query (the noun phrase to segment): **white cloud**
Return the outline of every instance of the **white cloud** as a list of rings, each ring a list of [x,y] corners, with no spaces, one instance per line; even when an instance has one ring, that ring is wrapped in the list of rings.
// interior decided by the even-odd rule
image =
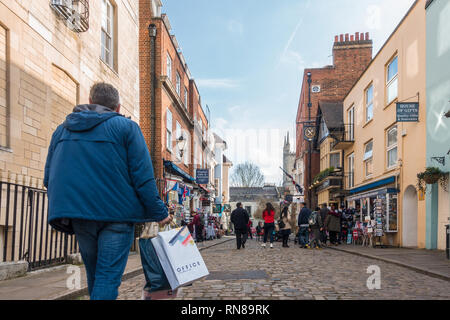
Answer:
[[[230,89],[237,88],[240,86],[240,82],[236,80],[232,79],[222,78],[219,78],[215,79],[200,79],[196,80],[196,82],[199,87],[203,87],[217,89]]]
[[[229,107],[228,110],[231,114],[233,114],[238,111],[242,110],[242,107],[239,105],[234,105],[236,106]]]

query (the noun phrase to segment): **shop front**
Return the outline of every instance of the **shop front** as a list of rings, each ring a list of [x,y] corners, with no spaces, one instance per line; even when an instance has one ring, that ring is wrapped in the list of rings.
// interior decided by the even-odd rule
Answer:
[[[346,199],[348,208],[355,210],[354,221],[359,222],[361,226],[367,230],[371,231],[374,246],[385,246],[383,245],[395,246],[399,245],[398,240],[398,234],[399,230],[398,225],[398,197],[399,191],[395,186],[395,177],[391,177],[350,191],[350,195]]]

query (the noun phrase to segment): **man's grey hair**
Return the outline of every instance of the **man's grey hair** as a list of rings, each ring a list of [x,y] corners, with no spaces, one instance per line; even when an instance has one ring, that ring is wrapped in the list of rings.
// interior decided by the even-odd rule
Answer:
[[[99,82],[94,84],[91,88],[89,97],[92,104],[96,104],[104,106],[114,111],[117,109],[120,104],[120,98],[118,90],[111,85],[103,82]]]

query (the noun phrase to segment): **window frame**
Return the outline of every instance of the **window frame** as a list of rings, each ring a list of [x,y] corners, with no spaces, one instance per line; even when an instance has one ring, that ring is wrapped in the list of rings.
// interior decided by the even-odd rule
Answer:
[[[173,128],[173,117],[172,113],[169,108],[167,108],[166,117],[166,147],[171,153],[173,150],[172,140]],[[170,116],[170,125],[169,122],[169,114]]]
[[[184,92],[184,100],[185,108],[187,111],[188,107],[188,90],[186,86],[183,88],[185,89]]]
[[[116,6],[109,0],[102,0],[102,7],[101,34],[101,60],[107,65],[116,71],[115,64],[115,47],[116,41],[115,37],[116,15]],[[110,44],[110,48],[107,48],[107,39],[109,39]],[[104,21],[106,18],[106,26],[104,26]],[[110,9],[110,15],[108,15],[108,9]],[[110,32],[108,32],[107,28],[110,28]],[[108,52],[109,54],[109,60],[108,57]],[[104,11],[106,7],[106,12]]]
[[[365,144],[364,147],[364,156],[363,160],[364,164],[364,169],[365,177],[368,178],[372,177],[373,175],[373,149],[374,145],[373,140],[371,140]],[[372,145],[370,157],[366,158],[367,151],[367,147],[370,143]],[[372,172],[368,174],[368,164],[370,164],[372,168]]]
[[[374,119],[374,89],[373,82],[369,84],[365,91],[365,122],[367,123]],[[368,101],[369,94],[368,96],[369,89],[370,91],[371,89],[372,96],[372,100],[370,101]],[[369,120],[369,114],[368,109],[369,111],[369,105],[371,108],[371,116]]]
[[[349,137],[349,141],[354,141],[355,139],[354,125],[355,121],[355,106],[353,105],[348,109],[347,114],[348,121],[349,127],[349,131],[348,133]]]
[[[398,58],[398,54],[396,53],[389,61],[386,65],[386,99],[387,105],[391,104],[393,102],[397,99],[398,99],[398,78],[399,71]],[[397,63],[397,71],[395,75],[390,79],[389,78],[389,69],[391,65],[392,65],[395,60]],[[396,92],[397,92],[396,96],[391,99],[390,100],[389,94],[391,86],[395,83],[396,83],[397,89],[396,87]]]
[[[176,90],[179,97],[181,97],[181,77],[178,71],[176,71]]]
[[[354,187],[355,186],[354,179],[354,172],[355,158],[355,154],[353,153],[348,156],[348,167],[349,173],[348,188],[350,189]]]
[[[166,62],[166,74],[169,80],[172,81],[172,66],[173,61],[169,53],[167,51]]]
[[[333,152],[329,154],[329,168],[334,167],[336,169],[341,167],[341,153],[339,152]],[[333,166],[332,163],[332,156],[336,156],[337,155],[339,159],[338,164],[338,166]]]
[[[399,126],[395,125],[386,130],[386,165],[387,169],[392,169],[398,166],[398,127]],[[395,164],[390,165],[389,160],[389,153],[394,150],[395,148],[397,151],[397,158]],[[395,143],[393,145],[389,146],[389,133],[395,129],[397,131]]]

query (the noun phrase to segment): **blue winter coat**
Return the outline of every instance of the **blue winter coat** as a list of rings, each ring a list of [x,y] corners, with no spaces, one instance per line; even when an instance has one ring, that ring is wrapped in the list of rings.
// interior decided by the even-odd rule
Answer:
[[[73,234],[69,219],[81,219],[108,222],[128,222],[132,223],[159,222],[168,216],[167,208],[159,196],[155,181],[153,168],[149,152],[139,126],[134,122],[105,107],[97,105],[82,105],[76,107],[63,124],[58,127],[52,137],[45,168],[44,186],[48,188],[49,212],[48,222],[57,230]]]

